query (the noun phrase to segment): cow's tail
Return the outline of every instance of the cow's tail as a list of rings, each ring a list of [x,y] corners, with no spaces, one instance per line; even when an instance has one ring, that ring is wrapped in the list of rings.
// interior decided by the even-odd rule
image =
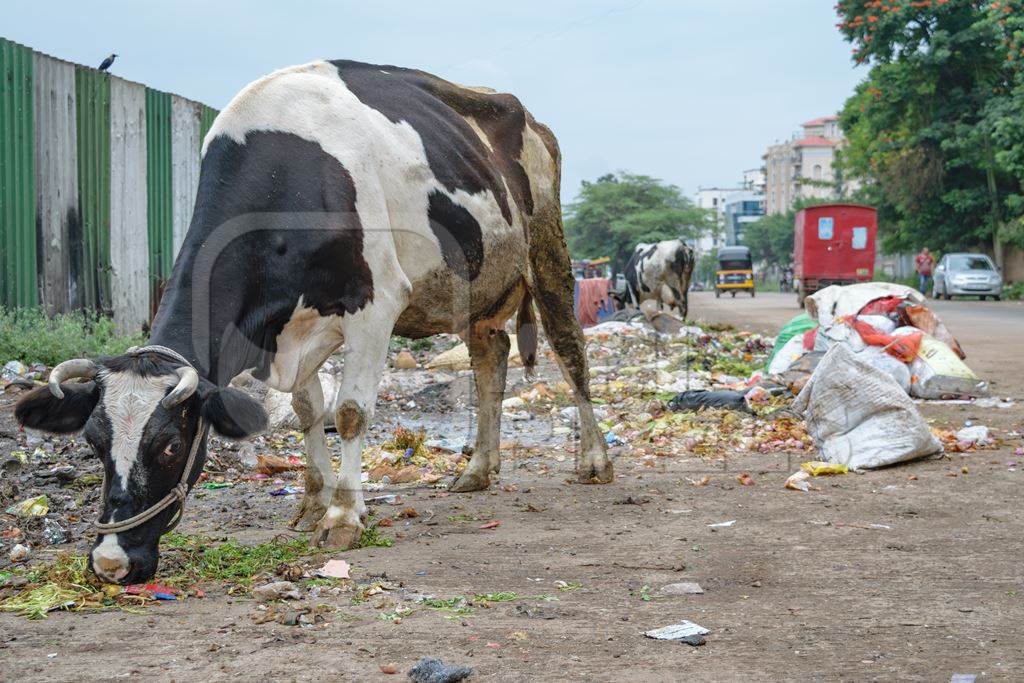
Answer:
[[[516,325],[517,337],[517,346],[523,366],[525,375],[528,380],[533,377],[537,361],[538,333],[532,294],[527,290],[519,306]]]

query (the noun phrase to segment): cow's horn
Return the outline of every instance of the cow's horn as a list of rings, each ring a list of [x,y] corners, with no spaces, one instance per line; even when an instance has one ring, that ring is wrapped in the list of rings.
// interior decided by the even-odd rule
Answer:
[[[192,367],[184,366],[176,370],[179,380],[174,389],[161,401],[161,405],[166,409],[172,408],[186,399],[194,393],[198,385],[199,378],[196,370]]]
[[[62,399],[64,394],[60,386],[62,381],[74,378],[94,378],[98,372],[98,368],[94,362],[88,359],[72,359],[60,363],[51,370],[48,381],[49,390],[54,397]]]

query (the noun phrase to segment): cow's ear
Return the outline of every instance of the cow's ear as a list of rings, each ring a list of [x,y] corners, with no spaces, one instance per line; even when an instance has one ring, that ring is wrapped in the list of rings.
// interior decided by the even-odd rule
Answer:
[[[99,399],[100,389],[96,383],[91,381],[84,383],[61,383],[64,398],[56,398],[47,386],[37,388],[24,395],[15,406],[15,416],[19,423],[26,427],[53,433],[69,433],[81,430],[91,415]]]
[[[218,434],[233,439],[242,439],[264,430],[267,425],[267,415],[260,403],[242,391],[230,387],[224,388],[210,386],[202,393],[201,415],[213,428]]]

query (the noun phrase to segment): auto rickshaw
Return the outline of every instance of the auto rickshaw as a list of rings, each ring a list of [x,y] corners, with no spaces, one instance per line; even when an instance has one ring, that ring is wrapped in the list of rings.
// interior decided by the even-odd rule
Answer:
[[[720,297],[723,292],[729,292],[734,299],[738,290],[749,290],[751,297],[755,297],[755,287],[751,256],[749,248],[745,246],[731,246],[718,249],[718,268],[716,272],[715,291],[716,298]]]

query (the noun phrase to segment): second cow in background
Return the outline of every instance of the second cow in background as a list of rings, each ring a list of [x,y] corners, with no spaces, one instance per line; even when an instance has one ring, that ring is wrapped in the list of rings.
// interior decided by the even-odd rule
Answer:
[[[688,313],[688,290],[695,260],[693,249],[687,245],[680,239],[673,239],[652,244],[642,243],[637,245],[624,270],[628,297],[633,306],[638,308],[643,301],[654,298],[658,303],[659,309],[664,303],[669,309],[676,308],[684,319]]]

